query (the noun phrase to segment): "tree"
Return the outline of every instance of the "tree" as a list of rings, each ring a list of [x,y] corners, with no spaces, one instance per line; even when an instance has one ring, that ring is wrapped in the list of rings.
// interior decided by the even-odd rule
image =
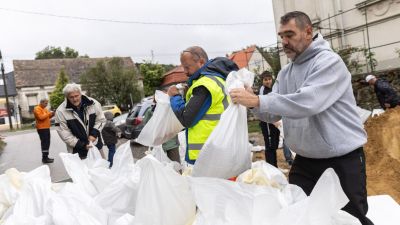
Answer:
[[[270,66],[271,67],[271,71],[275,78],[276,78],[278,74],[281,69],[280,58],[279,53],[279,49],[276,47],[268,48],[256,47],[256,49],[260,52],[261,56],[265,59]]]
[[[146,61],[140,65],[140,72],[142,75],[144,79],[143,78],[143,83],[145,96],[149,96],[154,94],[155,90],[161,85],[162,81],[162,76],[166,71],[164,66],[156,63],[156,64],[152,63],[148,61]]]
[[[396,48],[395,52],[397,53],[399,58],[400,58],[400,49]]]
[[[57,109],[59,105],[63,102],[65,98],[62,89],[63,91],[63,89],[69,81],[68,77],[64,70],[65,69],[61,69],[56,82],[54,91],[51,93],[50,98],[50,104],[52,109]]]
[[[356,47],[348,46],[341,49],[334,49],[335,52],[341,57],[349,71],[352,73],[360,73],[362,72],[362,68],[366,66],[370,66],[371,70],[374,70],[377,64],[377,60],[374,58],[375,54],[376,53],[371,52],[366,48],[360,47]],[[360,63],[361,59],[359,58],[363,58],[365,59],[365,63]]]
[[[103,104],[110,102],[118,105],[123,109],[129,108],[127,106],[131,104],[130,97],[131,95],[134,102],[138,102],[142,98],[137,84],[138,78],[138,72],[134,69],[128,69],[123,67],[123,60],[120,58],[113,58],[109,61],[101,61],[97,63],[97,65],[81,75],[81,79],[82,89],[86,91],[88,95],[94,98]]]
[[[36,55],[35,59],[50,59],[69,58],[76,58],[79,56],[79,52],[69,47],[66,47],[64,51],[59,47],[47,46],[47,47],[40,51],[36,53]]]

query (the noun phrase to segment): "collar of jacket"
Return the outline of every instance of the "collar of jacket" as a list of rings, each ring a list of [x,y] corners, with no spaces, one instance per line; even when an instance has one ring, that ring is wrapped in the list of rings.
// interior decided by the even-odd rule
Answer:
[[[81,95],[81,107],[87,108],[86,107],[94,104],[94,101],[90,100],[87,96],[83,95]],[[78,108],[76,107],[67,99],[66,109],[73,110]]]
[[[202,75],[202,73],[207,66],[214,60],[212,59],[207,62],[199,69],[192,75],[189,78],[187,82],[189,87],[192,85],[193,81],[199,79]]]

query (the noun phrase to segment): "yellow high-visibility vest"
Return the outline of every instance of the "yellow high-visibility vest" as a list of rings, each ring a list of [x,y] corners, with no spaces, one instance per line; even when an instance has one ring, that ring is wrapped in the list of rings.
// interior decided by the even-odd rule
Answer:
[[[204,116],[193,126],[188,129],[188,152],[187,152],[189,160],[195,160],[198,158],[201,149],[211,133],[218,123],[221,115],[228,106],[230,100],[228,96],[224,93],[225,82],[222,78],[214,76],[208,76],[206,75],[194,81],[192,85],[189,89],[186,95],[186,102],[189,102],[193,91],[195,87],[204,86],[210,92],[211,96],[211,104],[208,110]]]

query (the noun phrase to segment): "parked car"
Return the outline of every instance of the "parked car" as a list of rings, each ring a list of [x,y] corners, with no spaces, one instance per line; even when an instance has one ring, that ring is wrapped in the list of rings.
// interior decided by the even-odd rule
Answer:
[[[106,106],[102,106],[102,110],[103,112],[107,112],[108,111],[112,113],[114,117],[116,117],[120,115],[121,115],[121,111],[117,105],[104,105]]]
[[[147,110],[151,110],[153,105],[155,104],[152,97],[150,98],[146,98],[142,100],[142,102],[134,106],[132,110],[129,113],[126,119],[124,132],[123,132],[125,137],[129,139],[133,139],[137,138],[143,128],[145,124],[143,123],[142,122],[144,118],[144,114],[145,114]]]
[[[124,133],[126,126],[126,120],[128,116],[129,113],[123,113],[123,114],[118,116],[113,119],[113,121],[114,125],[120,129],[122,133],[121,136],[122,138],[126,138]]]

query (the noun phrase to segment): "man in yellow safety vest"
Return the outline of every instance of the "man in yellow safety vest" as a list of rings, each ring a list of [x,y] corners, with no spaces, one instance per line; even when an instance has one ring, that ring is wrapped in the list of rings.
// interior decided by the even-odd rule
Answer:
[[[238,66],[232,61],[224,57],[219,57],[209,60],[206,52],[200,47],[194,46],[188,48],[181,53],[180,60],[183,67],[189,78],[187,82],[189,88],[186,93],[185,100],[180,94],[176,86],[172,86],[168,89],[168,93],[171,97],[171,106],[178,119],[186,129],[187,144],[186,161],[191,164],[194,164],[200,153],[202,147],[211,133],[218,123],[221,115],[229,104],[229,98],[224,91],[226,77],[232,71],[238,70]]]

